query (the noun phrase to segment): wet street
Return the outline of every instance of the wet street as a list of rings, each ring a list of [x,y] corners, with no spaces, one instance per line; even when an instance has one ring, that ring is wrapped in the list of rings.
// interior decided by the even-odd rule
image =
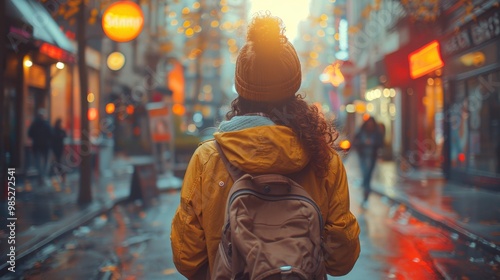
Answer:
[[[102,215],[46,247],[28,260],[20,264],[15,274],[8,274],[5,279],[184,279],[176,270],[172,262],[169,237],[171,220],[178,204],[179,195],[176,190],[169,193],[163,193],[155,204],[147,208],[143,207],[139,201],[120,204],[106,214]],[[352,209],[359,220],[361,227],[361,240],[362,250],[359,260],[350,274],[339,279],[443,279],[438,269],[443,268],[455,270],[463,275],[464,279],[496,279],[485,273],[484,278],[471,278],[466,275],[476,267],[483,265],[486,270],[493,270],[484,255],[470,244],[459,242],[455,236],[414,218],[403,206],[393,204],[387,199],[373,194],[370,198],[368,210],[359,208],[357,200],[360,196],[360,188],[351,187]],[[477,270],[474,275],[479,275]]]

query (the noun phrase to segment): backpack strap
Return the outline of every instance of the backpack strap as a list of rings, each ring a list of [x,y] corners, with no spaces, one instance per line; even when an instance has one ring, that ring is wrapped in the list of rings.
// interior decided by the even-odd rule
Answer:
[[[234,181],[235,181],[242,177],[245,173],[243,171],[232,164],[231,164],[225,155],[217,141],[213,141],[215,142],[215,145],[224,164],[226,168],[226,169],[231,176],[233,180]]]

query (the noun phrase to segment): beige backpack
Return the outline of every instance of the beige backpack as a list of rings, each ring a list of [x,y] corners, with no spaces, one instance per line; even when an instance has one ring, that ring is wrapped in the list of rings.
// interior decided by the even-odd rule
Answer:
[[[215,144],[226,167],[235,182],[230,191],[226,207],[225,221],[222,231],[221,239],[212,272],[211,279],[223,280],[228,279],[250,279],[254,280],[289,279],[326,279],[322,245],[322,234],[324,226],[320,209],[309,195],[298,183],[287,177],[277,174],[267,174],[255,176],[244,173],[229,163],[219,145]]]

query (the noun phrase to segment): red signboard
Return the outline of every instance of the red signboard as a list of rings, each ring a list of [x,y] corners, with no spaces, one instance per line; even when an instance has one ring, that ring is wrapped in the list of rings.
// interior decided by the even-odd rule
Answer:
[[[75,61],[75,57],[70,53],[56,46],[52,45],[48,43],[42,43],[39,50],[41,54],[42,53],[56,60],[57,60],[65,62],[74,63]]]

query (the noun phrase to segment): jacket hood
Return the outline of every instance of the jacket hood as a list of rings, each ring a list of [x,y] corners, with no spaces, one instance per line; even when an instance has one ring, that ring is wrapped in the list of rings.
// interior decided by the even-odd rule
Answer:
[[[288,174],[300,171],[306,166],[309,161],[309,157],[293,131],[288,127],[276,125],[263,125],[234,131],[224,132],[216,132],[213,138],[218,142],[229,161],[234,165],[244,171],[251,174],[273,173],[284,174]]]

